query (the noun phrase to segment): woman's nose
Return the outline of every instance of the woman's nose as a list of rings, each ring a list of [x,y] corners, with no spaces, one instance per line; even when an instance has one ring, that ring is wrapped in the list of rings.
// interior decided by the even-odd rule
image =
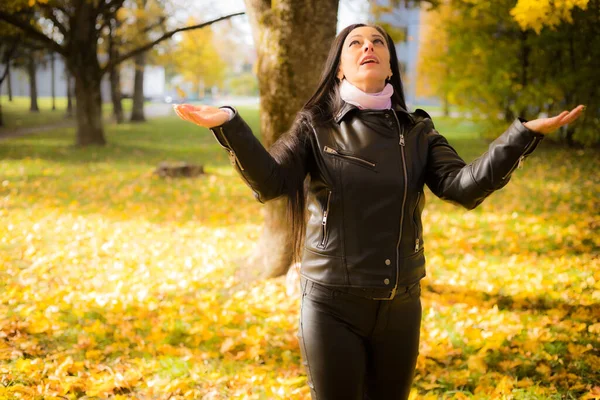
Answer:
[[[365,43],[363,49],[364,52],[371,51],[373,51],[373,44],[369,41],[365,41]]]

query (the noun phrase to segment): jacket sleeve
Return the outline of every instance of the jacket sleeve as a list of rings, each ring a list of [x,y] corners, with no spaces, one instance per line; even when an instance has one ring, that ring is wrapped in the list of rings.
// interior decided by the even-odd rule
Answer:
[[[267,150],[253,134],[251,129],[241,117],[236,109],[232,107],[227,107],[233,111],[232,117],[221,125],[210,129],[218,142],[228,152],[231,163],[247,185],[251,188],[255,197],[259,202],[263,203],[291,192],[298,186],[298,181],[303,182],[307,172],[307,156],[311,154],[309,138],[307,131],[303,125],[298,124],[284,134]]]
[[[544,137],[544,135],[530,130],[523,125],[524,119],[518,117],[503,134],[490,143],[488,150],[482,155],[468,164],[461,158],[447,140],[432,127],[427,134],[428,144],[428,158],[426,170],[426,183],[435,195],[442,199],[462,206],[469,210],[473,209],[483,202],[491,193],[503,187],[508,183],[515,168],[520,167],[524,159],[530,155]]]

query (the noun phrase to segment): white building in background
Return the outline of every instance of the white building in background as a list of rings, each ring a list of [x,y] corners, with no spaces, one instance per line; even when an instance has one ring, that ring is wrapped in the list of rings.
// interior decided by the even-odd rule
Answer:
[[[144,96],[150,98],[163,99],[165,95],[165,88],[166,84],[164,67],[146,65],[144,72]],[[45,61],[37,64],[36,75],[38,97],[50,97],[52,92],[52,83],[51,60],[48,55]],[[29,80],[27,71],[24,69],[17,69],[12,67],[10,76],[13,96],[29,96]],[[54,76],[55,92],[56,97],[66,97],[67,93],[66,68],[62,56],[55,56],[54,61],[55,72]],[[122,93],[132,95],[134,82],[134,66],[130,63],[126,63],[121,65],[121,83]],[[110,102],[110,86],[108,72],[102,79],[101,88],[102,102]],[[1,95],[8,95],[8,79],[5,79],[0,90]]]
[[[166,79],[165,68],[161,66],[146,65],[144,69],[144,95],[146,98],[157,99],[163,99],[166,93]],[[121,69],[121,89],[123,94],[131,95],[133,94],[135,69],[132,66],[128,65]]]
[[[416,92],[416,84],[418,77],[417,66],[419,54],[419,48],[421,44],[421,26],[423,13],[427,12],[422,7],[418,6],[407,8],[402,1],[399,6],[395,7],[394,11],[381,17],[382,21],[390,24],[404,31],[405,40],[401,42],[397,42],[395,46],[403,81],[406,100],[410,108],[413,104],[424,105],[438,104],[439,100],[435,98],[427,98],[418,96]],[[378,4],[385,5],[389,4],[389,0],[378,0]]]

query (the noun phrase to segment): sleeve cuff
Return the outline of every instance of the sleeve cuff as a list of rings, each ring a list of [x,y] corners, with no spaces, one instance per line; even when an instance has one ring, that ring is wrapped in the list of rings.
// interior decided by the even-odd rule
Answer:
[[[229,117],[228,121],[231,121],[235,115],[235,110],[228,106],[224,106],[219,108],[229,113]]]

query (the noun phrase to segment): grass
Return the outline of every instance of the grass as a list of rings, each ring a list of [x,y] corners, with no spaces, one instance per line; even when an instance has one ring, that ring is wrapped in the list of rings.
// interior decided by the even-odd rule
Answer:
[[[227,157],[210,132],[169,116],[140,124],[109,125],[106,129],[107,147],[73,148],[75,128],[66,128],[0,141],[0,383],[0,398],[80,398],[121,398],[309,399],[296,336],[300,300],[286,295],[283,279],[245,283],[236,274],[239,257],[249,252],[259,236],[263,219],[260,205],[230,165]],[[422,338],[412,398],[451,399],[538,399],[581,398],[592,393],[600,380],[600,307],[599,244],[597,214],[600,183],[597,172],[600,158],[591,150],[573,151],[546,146],[542,143],[506,187],[493,194],[479,208],[468,212],[438,199],[427,189],[424,222],[428,277],[424,281]],[[468,162],[486,151],[487,143],[477,137],[478,126],[463,120],[435,118],[436,127]],[[152,171],[161,161],[186,161],[205,165],[206,175],[193,179],[159,179]],[[258,133],[258,111],[241,107],[240,112]]]
[[[13,101],[8,101],[8,96],[0,96],[0,103],[2,107],[2,113],[4,126],[0,128],[0,135],[5,132],[11,132],[18,129],[29,128],[40,126],[48,126],[67,123],[75,119],[66,119],[67,97],[56,97],[55,102],[56,109],[52,111],[52,101],[50,97],[42,97],[38,98],[38,102],[39,112],[32,112],[29,110],[30,106],[30,97],[26,96],[13,96]],[[103,107],[104,118],[110,118],[112,111],[112,104],[104,102]],[[131,111],[131,99],[123,99],[123,107],[126,112]]]

